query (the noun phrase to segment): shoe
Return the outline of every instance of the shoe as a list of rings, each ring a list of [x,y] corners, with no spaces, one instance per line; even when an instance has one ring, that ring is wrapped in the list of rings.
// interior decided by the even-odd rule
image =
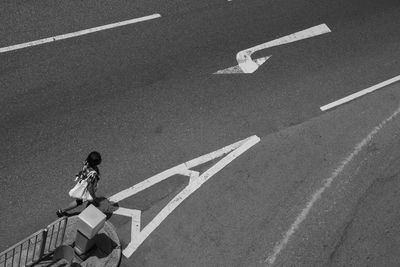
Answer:
[[[60,209],[56,211],[56,215],[59,217],[63,217],[64,216],[64,212]]]

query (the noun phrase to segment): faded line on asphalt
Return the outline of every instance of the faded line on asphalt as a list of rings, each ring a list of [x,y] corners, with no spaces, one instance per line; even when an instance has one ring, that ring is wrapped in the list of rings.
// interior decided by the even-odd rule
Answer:
[[[154,19],[162,17],[161,15],[156,13],[151,15],[133,19],[123,21],[105,25],[87,29],[74,32],[55,36],[50,37],[37,40],[0,48],[0,53],[3,53],[11,51],[25,48],[44,44],[57,41],[80,36],[96,32],[114,28],[145,21]]]
[[[282,240],[279,241],[275,246],[273,250],[265,260],[268,266],[272,266],[275,262],[277,258],[280,253],[286,246],[302,222],[305,220],[313,206],[321,197],[324,191],[329,188],[334,180],[341,174],[344,169],[362,150],[365,147],[371,142],[374,137],[385,125],[396,117],[400,112],[400,106],[394,113],[384,120],[377,126],[359,143],[355,146],[353,150],[342,162],[336,170],[332,173],[330,177],[326,179],[322,187],[320,188],[314,193],[304,209],[303,209],[294,222],[284,235]]]
[[[321,107],[320,106],[321,111],[325,111],[327,110],[346,103],[351,101],[357,98],[389,85],[396,82],[400,81],[400,75],[397,76],[392,78],[360,91],[356,93],[352,94],[328,104]]]

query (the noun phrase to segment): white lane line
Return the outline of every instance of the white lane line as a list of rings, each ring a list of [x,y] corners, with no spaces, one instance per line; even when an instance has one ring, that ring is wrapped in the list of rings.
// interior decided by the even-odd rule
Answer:
[[[321,111],[325,111],[327,110],[343,104],[351,101],[357,98],[382,88],[395,82],[400,81],[400,75],[397,76],[390,79],[375,85],[360,91],[356,93],[352,94],[328,104],[321,107],[320,106]]]
[[[396,117],[400,112],[400,106],[395,112],[383,121],[377,126],[359,143],[355,146],[353,150],[342,162],[336,170],[332,173],[330,177],[326,179],[322,187],[317,190],[312,196],[310,201],[308,202],[306,206],[297,217],[294,222],[284,235],[283,239],[276,244],[274,248],[272,253],[266,258],[265,263],[267,263],[267,266],[272,266],[280,252],[283,250],[295,232],[299,227],[301,223],[305,220],[313,206],[321,197],[324,191],[329,188],[334,180],[341,174],[344,169],[362,150],[366,146],[371,142],[374,137],[385,125]]]
[[[39,45],[52,42],[61,40],[80,36],[100,31],[132,24],[149,20],[155,19],[161,17],[161,15],[156,13],[151,15],[133,19],[123,21],[96,27],[78,31],[70,33],[54,36],[37,40],[19,44],[0,48],[0,53],[3,53],[11,51],[25,48]]]

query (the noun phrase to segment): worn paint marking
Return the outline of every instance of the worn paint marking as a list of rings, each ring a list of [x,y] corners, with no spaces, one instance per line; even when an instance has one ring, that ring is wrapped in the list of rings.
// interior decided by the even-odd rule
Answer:
[[[277,258],[280,253],[286,246],[299,227],[302,222],[306,219],[310,211],[314,205],[321,197],[325,190],[329,188],[334,180],[341,174],[346,166],[361,152],[363,148],[367,146],[378,132],[389,122],[395,118],[400,112],[400,106],[394,113],[384,120],[377,126],[359,143],[355,146],[353,150],[341,163],[334,171],[329,178],[325,179],[324,185],[320,188],[313,194],[303,210],[302,210],[293,223],[284,235],[282,239],[276,244],[273,250],[265,260],[268,266],[272,266],[275,262]]]

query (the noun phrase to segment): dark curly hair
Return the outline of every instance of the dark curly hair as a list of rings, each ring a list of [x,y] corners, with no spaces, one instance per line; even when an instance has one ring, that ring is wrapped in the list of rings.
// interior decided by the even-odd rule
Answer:
[[[96,151],[92,151],[94,152],[91,152],[88,156],[86,160],[89,166],[94,167],[98,165],[100,165],[101,161],[102,161],[100,153]]]

